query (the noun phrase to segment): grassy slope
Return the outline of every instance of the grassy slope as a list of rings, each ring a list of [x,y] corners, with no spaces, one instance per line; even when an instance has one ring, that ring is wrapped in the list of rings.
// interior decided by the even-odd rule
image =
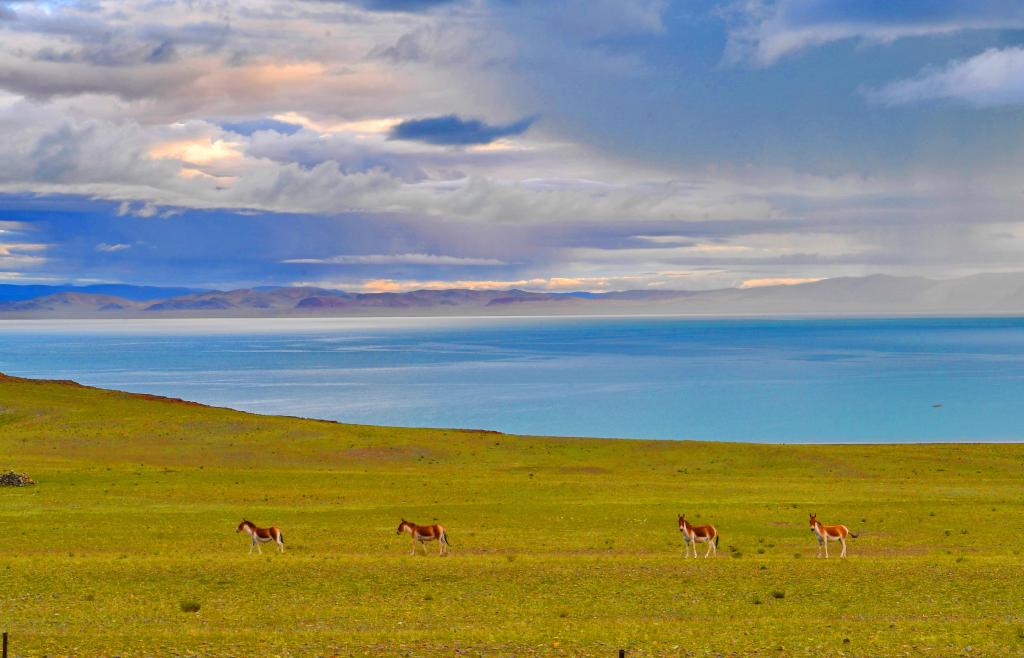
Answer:
[[[251,655],[416,654],[612,655],[620,645],[635,655],[743,653],[876,655],[898,653],[997,655],[1024,651],[1024,561],[1021,557],[1024,445],[790,446],[533,438],[472,432],[380,428],[261,416],[69,385],[0,378],[0,469],[27,470],[39,483],[36,487],[0,490],[0,624],[11,633],[15,654],[145,655],[179,653]],[[863,530],[846,560],[815,560],[816,545],[806,525],[807,511]],[[400,517],[448,525],[454,550],[450,558],[408,556],[409,540],[393,533]],[[675,513],[717,525],[723,538],[718,560],[683,560]],[[245,538],[232,532],[242,517],[283,527],[289,551],[249,557]],[[182,612],[182,601],[200,602],[199,613]]]

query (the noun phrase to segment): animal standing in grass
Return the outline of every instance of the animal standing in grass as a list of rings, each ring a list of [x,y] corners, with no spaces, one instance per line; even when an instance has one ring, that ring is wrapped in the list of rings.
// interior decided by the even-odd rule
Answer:
[[[261,528],[247,520],[243,520],[237,527],[236,532],[244,531],[251,536],[250,555],[254,547],[255,547],[259,553],[263,553],[259,544],[275,541],[280,552],[284,553],[284,543],[282,531],[277,527]]]
[[[396,534],[400,535],[407,530],[411,534],[413,541],[412,555],[416,554],[417,544],[423,548],[425,555],[426,551],[425,542],[439,540],[439,556],[443,556],[447,553],[449,546],[446,530],[443,526],[438,524],[423,526],[407,521],[403,519],[397,529]]]
[[[847,550],[846,537],[857,538],[859,535],[850,531],[847,526],[839,524],[837,525],[824,525],[817,521],[816,514],[810,514],[809,522],[811,529],[815,534],[819,544],[819,551],[817,557],[821,557],[823,545],[826,560],[828,557],[828,541],[838,541],[842,544],[841,558],[845,558],[847,554]]]
[[[707,543],[708,547],[704,557],[707,558],[713,552],[717,557],[717,548],[719,537],[717,530],[713,525],[697,526],[693,526],[685,519],[685,515],[679,515],[678,519],[680,532],[683,534],[686,550],[685,557],[689,557],[689,552],[691,544],[693,545],[693,557],[698,558],[696,543]]]

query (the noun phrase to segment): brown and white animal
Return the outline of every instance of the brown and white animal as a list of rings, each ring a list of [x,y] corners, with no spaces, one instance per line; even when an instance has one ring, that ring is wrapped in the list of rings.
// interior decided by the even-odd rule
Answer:
[[[259,553],[263,553],[259,544],[275,541],[280,552],[284,553],[284,543],[282,531],[277,527],[261,528],[247,520],[243,520],[237,527],[236,532],[240,532],[244,531],[251,536],[250,554],[255,546]]]
[[[422,546],[425,554],[426,552],[425,542],[439,540],[439,555],[443,556],[447,553],[449,546],[448,538],[445,527],[438,524],[423,526],[402,519],[397,529],[396,534],[400,535],[407,530],[411,534],[413,542],[412,555],[416,554],[417,545]]]
[[[685,515],[678,515],[679,531],[683,534],[686,550],[685,557],[689,557],[689,552],[691,544],[693,545],[693,558],[697,557],[696,543],[707,543],[708,547],[704,557],[707,558],[713,551],[715,556],[717,556],[717,548],[719,537],[717,530],[713,525],[697,526],[693,526],[685,519]]]
[[[824,525],[817,521],[816,514],[810,514],[809,523],[811,529],[815,534],[819,544],[819,551],[817,557],[821,558],[822,548],[824,545],[825,558],[828,559],[828,541],[838,541],[842,544],[841,558],[846,558],[847,550],[846,537],[858,538],[859,534],[853,533],[844,525]]]

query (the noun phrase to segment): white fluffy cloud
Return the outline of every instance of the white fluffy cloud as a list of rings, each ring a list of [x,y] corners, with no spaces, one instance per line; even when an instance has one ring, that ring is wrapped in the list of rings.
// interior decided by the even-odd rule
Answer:
[[[892,106],[929,100],[944,99],[963,102],[978,107],[1017,105],[1024,103],[1024,48],[1012,47],[1001,49],[990,49],[970,58],[953,61],[942,68],[930,68],[923,71],[916,77],[891,83],[877,90],[868,92],[869,99]]]
[[[976,0],[972,2],[946,2],[927,0],[910,3],[894,2],[888,0],[743,0],[734,4],[723,14],[729,19],[731,26],[725,60],[730,63],[748,62],[758,66],[769,66],[784,57],[805,49],[847,39],[856,39],[871,43],[882,44],[905,38],[950,34],[967,30],[996,29],[1019,29],[1024,27],[1024,7],[1020,3],[1004,0]]]

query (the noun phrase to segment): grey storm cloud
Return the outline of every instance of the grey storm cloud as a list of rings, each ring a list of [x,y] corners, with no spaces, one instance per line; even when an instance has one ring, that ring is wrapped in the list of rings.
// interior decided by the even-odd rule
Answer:
[[[473,145],[488,144],[502,138],[519,135],[527,131],[536,120],[536,117],[527,117],[515,122],[499,125],[491,125],[477,119],[464,119],[454,114],[444,116],[406,120],[396,125],[390,132],[390,138],[395,139],[418,141],[439,145]]]

